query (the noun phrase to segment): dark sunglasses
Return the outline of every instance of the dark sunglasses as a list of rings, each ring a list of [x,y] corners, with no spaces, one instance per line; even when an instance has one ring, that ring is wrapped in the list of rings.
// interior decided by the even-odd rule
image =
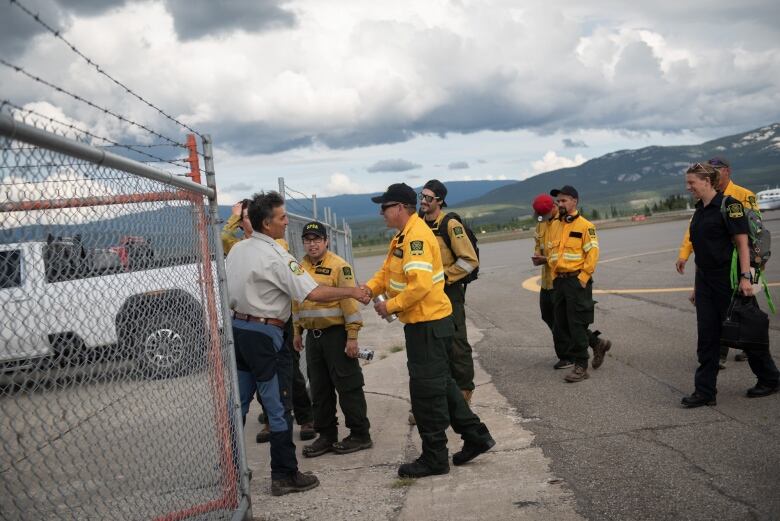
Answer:
[[[395,202],[393,203],[382,204],[381,207],[381,211],[384,212],[388,209],[393,207],[396,206],[403,204],[404,203],[397,202]]]
[[[434,201],[435,200],[441,200],[441,198],[437,196],[432,196],[421,193],[420,194],[419,192],[418,197],[420,201],[424,201],[429,203]]]

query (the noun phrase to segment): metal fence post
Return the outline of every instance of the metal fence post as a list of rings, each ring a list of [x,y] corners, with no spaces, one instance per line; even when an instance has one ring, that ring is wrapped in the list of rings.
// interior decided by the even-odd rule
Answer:
[[[236,432],[240,478],[241,502],[234,518],[243,519],[252,519],[251,499],[244,432],[243,427],[240,396],[238,385],[236,362],[227,289],[226,271],[224,261],[224,251],[220,238],[221,230],[219,225],[218,202],[216,196],[209,198],[209,214],[215,246],[215,261],[217,274],[219,282],[219,290],[223,323],[223,333],[227,347],[228,369],[233,376],[231,390],[233,407],[231,416]],[[213,189],[216,195],[216,185],[212,141],[210,135],[206,134],[202,138],[204,158],[204,168],[206,175],[207,186]],[[244,503],[247,509],[242,512]]]

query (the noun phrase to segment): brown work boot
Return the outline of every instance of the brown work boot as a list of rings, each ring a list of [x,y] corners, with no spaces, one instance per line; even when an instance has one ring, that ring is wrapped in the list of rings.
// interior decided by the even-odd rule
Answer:
[[[568,374],[564,377],[565,381],[572,383],[580,382],[590,377],[586,367],[575,365],[571,373]]]
[[[463,395],[464,399],[469,406],[471,404],[471,400],[474,392],[473,390],[467,390],[463,389],[461,391]]]
[[[317,457],[333,450],[333,445],[336,440],[334,435],[333,439],[332,437],[320,435],[314,442],[306,446],[302,450],[303,456],[311,458],[312,457]]]
[[[269,423],[265,423],[262,430],[256,435],[256,443],[265,443],[270,441],[271,434],[270,427]]]
[[[346,454],[362,450],[371,448],[373,445],[371,438],[367,435],[363,436],[355,436],[351,434],[341,441],[332,444],[332,450],[338,454]]]
[[[319,480],[314,474],[310,473],[304,474],[298,471],[293,476],[283,479],[276,479],[272,480],[272,488],[271,492],[273,496],[280,496],[290,493],[301,492],[316,488],[319,484]]]
[[[596,342],[592,347],[593,351],[593,356],[592,365],[593,369],[599,368],[602,364],[604,360],[606,353],[611,349],[612,343],[610,340],[604,339],[599,337]]]
[[[314,439],[316,436],[316,431],[314,427],[312,422],[301,424],[300,428],[300,432],[299,436],[302,441],[306,441]]]

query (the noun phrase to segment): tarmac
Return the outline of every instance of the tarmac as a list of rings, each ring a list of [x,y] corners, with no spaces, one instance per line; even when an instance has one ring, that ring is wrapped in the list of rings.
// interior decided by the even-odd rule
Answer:
[[[472,402],[472,408],[488,426],[497,444],[493,449],[460,468],[451,464],[449,474],[416,479],[398,479],[398,466],[417,457],[420,452],[420,439],[416,428],[407,422],[410,406],[402,324],[397,321],[389,324],[375,315],[370,306],[363,309],[364,327],[360,335],[360,347],[376,350],[373,361],[362,362],[373,448],[346,455],[330,453],[314,458],[302,457],[301,449],[308,442],[301,442],[297,424],[294,433],[300,471],[312,471],[320,479],[320,486],[310,491],[277,497],[271,496],[269,444],[255,444],[255,436],[260,428],[257,418],[259,406],[253,403],[245,431],[249,466],[255,475],[251,483],[252,509],[254,520],[395,520],[399,521],[464,519],[497,520],[515,519],[520,520],[552,519],[564,521],[582,519],[574,510],[574,498],[562,479],[553,474],[541,448],[533,445],[534,435],[522,425],[526,422],[498,391],[479,363],[479,352],[474,352],[476,390]],[[460,449],[462,441],[452,430],[448,429],[450,455]],[[469,335],[472,346],[478,343],[483,334],[469,322]],[[348,435],[341,416],[339,437]]]

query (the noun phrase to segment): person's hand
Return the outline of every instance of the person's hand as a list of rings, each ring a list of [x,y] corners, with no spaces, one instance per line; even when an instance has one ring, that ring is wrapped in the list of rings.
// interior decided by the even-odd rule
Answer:
[[[353,297],[361,303],[361,304],[366,305],[370,302],[370,293],[368,293],[361,287],[355,287],[353,293]]]
[[[678,273],[680,274],[684,274],[685,266],[687,261],[686,259],[678,258],[676,262],[675,263],[675,267]]]
[[[378,315],[386,319],[389,315],[388,311],[387,310],[387,306],[386,301],[379,301],[374,303],[374,308]]]
[[[691,304],[695,306],[695,290],[692,290],[688,298],[688,299],[691,303]]]
[[[754,295],[753,290],[752,282],[745,278],[740,278],[739,287],[741,294],[746,297],[750,297]]]
[[[585,289],[587,288],[588,281],[584,281],[580,279],[578,279],[579,282],[582,288]]]
[[[231,206],[231,214],[234,216],[240,216],[241,214],[242,206],[242,202],[240,201]]]
[[[346,343],[345,352],[346,355],[351,358],[357,358],[358,354],[358,343],[357,339],[348,339]]]
[[[301,335],[295,335],[293,339],[293,346],[294,348],[297,352],[301,352],[304,348],[304,346]]]
[[[546,256],[534,254],[531,258],[533,265],[536,266],[546,264],[547,260]]]

